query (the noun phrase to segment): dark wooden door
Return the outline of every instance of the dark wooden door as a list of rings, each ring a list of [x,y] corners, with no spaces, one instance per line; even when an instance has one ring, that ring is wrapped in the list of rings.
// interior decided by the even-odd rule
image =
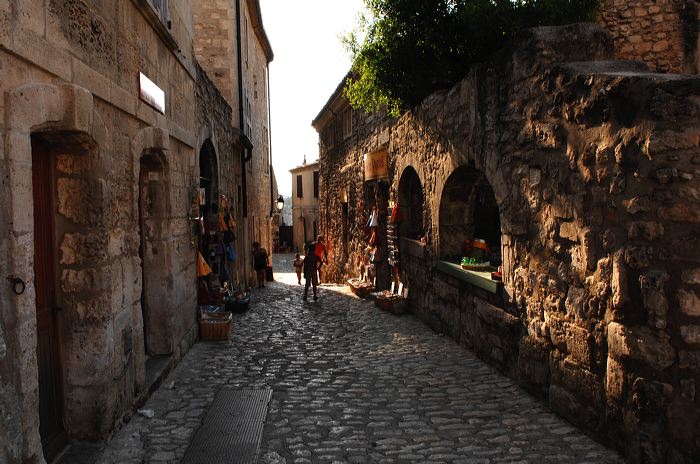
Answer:
[[[40,432],[46,461],[50,462],[67,444],[63,418],[63,398],[62,389],[59,335],[59,311],[56,304],[54,208],[53,181],[53,159],[46,145],[33,137],[32,144],[32,165],[34,216],[34,260],[37,326],[37,356],[39,379],[40,409]]]

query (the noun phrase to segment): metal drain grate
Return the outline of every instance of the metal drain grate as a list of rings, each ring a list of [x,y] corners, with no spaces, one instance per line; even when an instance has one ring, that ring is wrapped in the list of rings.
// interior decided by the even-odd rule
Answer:
[[[272,394],[272,390],[245,390],[221,389],[215,398],[208,413],[187,450],[181,464],[254,464],[261,440],[263,428],[269,402]]]

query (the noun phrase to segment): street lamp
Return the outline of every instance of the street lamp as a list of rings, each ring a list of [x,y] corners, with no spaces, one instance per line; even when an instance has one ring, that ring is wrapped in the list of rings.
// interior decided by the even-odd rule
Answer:
[[[282,196],[283,195],[279,195],[276,202],[276,206],[278,211],[281,212],[284,206],[284,200]]]

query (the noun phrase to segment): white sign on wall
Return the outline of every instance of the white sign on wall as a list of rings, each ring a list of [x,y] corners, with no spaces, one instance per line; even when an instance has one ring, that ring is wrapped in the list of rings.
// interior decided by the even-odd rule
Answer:
[[[163,114],[165,114],[165,92],[161,89],[152,81],[141,72],[139,74],[139,95],[142,100]]]

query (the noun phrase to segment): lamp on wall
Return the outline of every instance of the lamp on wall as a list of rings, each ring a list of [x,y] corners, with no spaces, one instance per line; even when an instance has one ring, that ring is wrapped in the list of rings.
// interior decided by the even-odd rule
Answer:
[[[347,188],[343,188],[341,191],[341,202],[344,203],[348,203],[348,193]]]
[[[283,210],[284,206],[284,200],[282,196],[283,195],[279,195],[276,201],[276,205],[278,212],[281,212]]]

